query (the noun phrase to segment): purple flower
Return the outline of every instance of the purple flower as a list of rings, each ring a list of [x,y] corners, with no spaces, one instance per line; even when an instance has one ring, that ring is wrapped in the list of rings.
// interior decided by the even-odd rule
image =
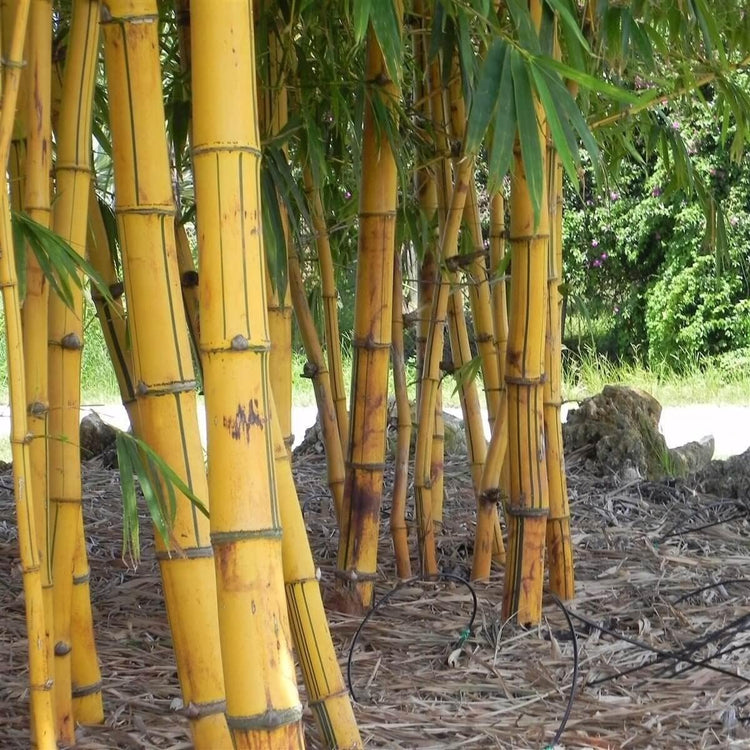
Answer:
[[[734,228],[738,226],[739,222],[739,217],[735,215],[734,215],[730,217],[729,221],[730,225]]]
[[[601,267],[602,264],[600,259],[594,259],[592,263],[592,266],[595,267]]]
[[[344,196],[347,200],[351,198],[352,196],[351,192],[347,190],[344,191]]]
[[[591,246],[594,248],[598,247],[599,243],[600,242],[596,239],[593,239],[591,242]]]
[[[662,190],[660,186],[655,186],[652,190],[652,196],[654,197],[658,197],[662,194]]]
[[[615,191],[611,191],[610,194],[610,200],[614,202],[615,201],[617,201],[620,197],[620,196],[619,192]]]
[[[603,252],[600,257],[602,261],[604,261],[608,259],[608,254],[607,252]]]
[[[681,129],[680,123],[676,121],[673,121],[672,126],[673,130],[678,131]]]
[[[620,310],[619,306],[615,305],[613,309],[614,313],[617,314],[621,311]]]

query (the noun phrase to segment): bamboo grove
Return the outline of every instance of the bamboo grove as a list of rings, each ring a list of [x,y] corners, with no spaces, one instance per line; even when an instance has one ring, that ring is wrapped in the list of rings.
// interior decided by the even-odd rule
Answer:
[[[27,619],[32,742],[40,749],[75,743],[75,725],[101,723],[106,715],[90,597],[78,438],[84,307],[96,309],[134,435],[117,437],[127,543],[138,544],[132,521],[136,477],[151,516],[184,708],[195,748],[302,748],[304,739],[295,663],[299,664],[321,741],[328,748],[363,747],[325,614],[321,587],[291,469],[293,344],[304,350],[317,404],[339,550],[331,607],[360,614],[373,603],[383,509],[389,514],[396,578],[441,575],[445,381],[453,379],[460,399],[476,512],[470,578],[502,589],[503,616],[529,626],[541,621],[544,586],[564,600],[575,596],[574,554],[561,434],[561,316],[565,277],[562,228],[565,195],[606,187],[624,153],[668,153],[674,166],[673,190],[694,191],[705,205],[712,237],[722,208],[690,165],[684,145],[665,114],[683,98],[710,91],[743,134],[750,102],[739,83],[750,47],[750,14],[731,3],[714,11],[702,0],[680,3],[553,0],[323,0],[312,2],[173,0],[2,0],[0,150],[8,180],[1,204],[0,269],[8,359],[15,497]],[[356,265],[352,330],[343,330],[338,282]],[[397,417],[394,485],[385,486],[391,376]],[[413,344],[417,400],[410,404],[407,365]],[[346,384],[343,341],[351,340],[352,382]],[[207,463],[198,427],[201,409],[207,414]]]

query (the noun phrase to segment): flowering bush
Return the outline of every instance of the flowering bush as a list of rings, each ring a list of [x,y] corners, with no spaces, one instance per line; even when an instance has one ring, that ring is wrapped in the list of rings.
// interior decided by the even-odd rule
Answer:
[[[731,163],[727,146],[722,145],[716,119],[681,116],[677,128],[687,144],[694,168],[721,201],[728,251],[718,256],[706,237],[706,219],[697,200],[670,189],[670,171],[659,157],[647,166],[623,162],[616,183],[598,194],[584,197],[567,194],[564,223],[565,277],[570,309],[576,310],[576,302],[583,299],[588,316],[597,317],[597,329],[606,331],[597,344],[622,358],[630,356],[634,350],[647,352],[650,363],[666,362],[679,369],[679,362],[750,347],[750,162]]]

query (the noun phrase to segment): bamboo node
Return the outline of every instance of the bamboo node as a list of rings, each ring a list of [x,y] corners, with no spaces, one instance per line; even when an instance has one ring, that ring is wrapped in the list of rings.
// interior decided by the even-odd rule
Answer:
[[[223,532],[215,532],[210,534],[211,543],[214,547],[219,546],[232,544],[237,542],[263,538],[268,539],[280,539],[282,535],[282,528],[270,528],[268,529],[240,530]]]
[[[447,374],[451,374],[455,373],[456,369],[453,361],[449,360],[442,360],[439,364],[441,371]]]
[[[351,582],[368,581],[374,581],[379,579],[377,573],[370,573],[353,569],[348,570],[335,570],[335,576],[342,580]]]
[[[226,711],[226,702],[223,698],[218,700],[201,702],[196,702],[192,701],[185,706],[181,713],[187,718],[192,720],[222,713]]]
[[[86,584],[90,582],[90,571],[82,575],[73,577],[73,585],[79,585]]]
[[[72,332],[67,334],[62,338],[60,342],[61,348],[68,350],[82,350],[82,343],[81,339],[76,332]]]
[[[181,286],[186,289],[198,287],[199,283],[199,276],[197,271],[193,270],[188,270],[183,273],[181,277]]]
[[[30,403],[28,407],[28,412],[29,416],[40,419],[45,417],[49,411],[49,406],[47,403],[39,401],[35,401]]]
[[[508,503],[504,511],[510,516],[522,518],[534,518],[549,517],[549,508],[531,508],[515,507]]]
[[[478,499],[480,503],[489,504],[495,504],[499,503],[502,497],[502,491],[498,488],[490,488],[480,492]]]
[[[302,373],[302,377],[309,379],[313,379],[320,373],[320,368],[314,363],[310,361],[306,361],[303,367]]]
[[[260,714],[249,716],[226,716],[227,724],[230,730],[249,731],[254,730],[273,729],[300,721],[302,717],[302,709],[301,704],[287,709],[270,709]]]
[[[367,351],[372,350],[387,349],[391,349],[391,342],[376,342],[371,334],[364,338],[357,337],[352,339],[352,346],[357,349],[363,349]]]
[[[249,349],[250,345],[248,340],[243,334],[238,334],[233,337],[230,343],[231,349],[235,351],[245,351]]]
[[[154,554],[157,560],[166,560],[187,559],[210,558],[213,556],[213,551],[212,547],[209,546],[205,547],[200,547],[182,548],[182,555],[178,558],[173,558],[173,552],[169,550],[156,550]]]
[[[0,60],[3,67],[12,68],[18,68],[23,69],[26,65],[26,61],[22,60],[21,61],[13,60],[3,57]]]
[[[55,644],[54,648],[54,652],[55,656],[60,656],[60,657],[68,655],[72,649],[72,645],[63,641],[60,641]]]
[[[72,691],[72,698],[81,698],[101,692],[102,688],[102,680],[80,687],[73,686]]]

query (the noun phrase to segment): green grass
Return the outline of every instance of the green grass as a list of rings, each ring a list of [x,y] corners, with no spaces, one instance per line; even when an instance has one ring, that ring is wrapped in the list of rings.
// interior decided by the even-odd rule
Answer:
[[[92,304],[87,301],[84,312],[84,346],[82,356],[82,381],[81,386],[83,404],[112,403],[121,401],[113,368],[111,364],[101,330]],[[8,404],[6,343],[5,336],[0,336],[0,402]],[[0,312],[0,330],[4,330],[5,322],[4,313]]]
[[[681,372],[677,373],[666,367],[647,368],[641,364],[625,363],[615,363],[596,353],[586,352],[567,361],[563,376],[563,399],[576,401],[599,392],[608,384],[625,384],[650,392],[663,405],[683,405],[705,403],[728,404],[750,404],[750,370],[744,356],[738,353],[702,362],[683,362]]]
[[[567,355],[563,378],[563,399],[576,401],[599,392],[607,384],[626,384],[648,391],[664,405],[707,403],[750,404],[750,352],[733,353],[708,362],[685,364],[679,374],[665,367],[649,369],[639,364],[615,363],[589,350],[580,355]],[[117,403],[120,399],[115,376],[92,305],[87,303],[84,320],[84,343],[82,370],[82,400],[83,404]],[[300,406],[315,406],[313,382],[301,375],[306,358],[303,353],[295,352],[292,367],[294,403]],[[4,336],[0,336],[0,402],[8,404],[6,356]],[[445,377],[443,392],[445,405],[458,408],[460,404],[453,377]],[[407,379],[410,398],[416,398],[416,375],[413,363],[407,363]],[[351,380],[351,356],[345,351],[343,366],[348,396]],[[0,330],[4,325],[4,316],[0,312]],[[392,377],[389,381],[389,393],[393,393]],[[481,392],[482,384],[480,376],[477,382]]]

